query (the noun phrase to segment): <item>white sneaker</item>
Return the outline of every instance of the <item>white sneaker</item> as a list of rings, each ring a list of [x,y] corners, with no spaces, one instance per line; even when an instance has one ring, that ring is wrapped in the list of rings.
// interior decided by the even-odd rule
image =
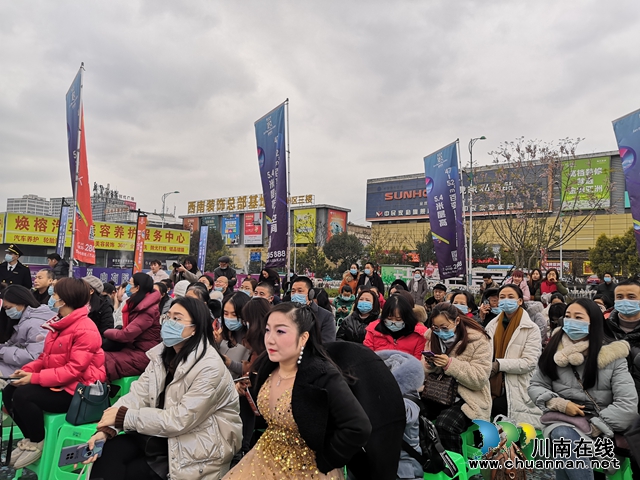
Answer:
[[[31,441],[27,438],[23,439],[22,439],[17,443],[17,447],[12,451],[11,456],[11,460],[9,464],[12,468],[15,464],[17,460],[22,454],[25,450],[22,447]]]
[[[14,467],[16,470],[21,469],[35,462],[42,456],[42,452],[44,441],[36,443],[29,441],[21,447],[23,449],[23,453],[19,457],[17,462],[15,462]]]

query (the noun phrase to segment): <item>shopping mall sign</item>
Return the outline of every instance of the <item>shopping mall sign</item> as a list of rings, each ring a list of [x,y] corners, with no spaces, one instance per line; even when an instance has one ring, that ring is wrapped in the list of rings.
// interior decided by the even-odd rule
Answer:
[[[601,209],[610,208],[610,157],[578,159],[564,163],[562,170],[562,182],[563,210]]]
[[[188,202],[188,215],[196,214],[215,213],[225,213],[264,210],[264,198],[262,194],[238,196],[213,199],[192,201]],[[290,205],[311,205],[315,204],[315,195],[302,195],[289,197],[289,201]]]

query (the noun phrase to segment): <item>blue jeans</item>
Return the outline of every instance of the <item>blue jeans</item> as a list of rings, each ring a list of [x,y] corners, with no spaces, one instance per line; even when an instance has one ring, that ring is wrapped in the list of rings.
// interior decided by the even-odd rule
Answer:
[[[594,480],[594,472],[590,469],[556,469],[556,480]],[[578,440],[582,437],[575,429],[567,426],[559,426],[550,432],[550,439],[554,440],[560,438],[569,439],[573,442],[574,440]],[[572,448],[570,459],[574,461],[578,459]]]

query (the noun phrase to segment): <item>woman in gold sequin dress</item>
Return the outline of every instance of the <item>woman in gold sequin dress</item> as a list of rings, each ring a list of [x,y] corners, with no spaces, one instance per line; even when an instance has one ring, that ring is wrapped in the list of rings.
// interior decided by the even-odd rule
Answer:
[[[287,302],[274,307],[268,315],[265,336],[266,353],[257,359],[254,368],[257,373],[252,374],[252,395],[257,399],[258,407],[267,426],[265,431],[252,450],[225,476],[223,480],[242,479],[309,479],[336,480],[344,478],[342,468],[350,458],[366,444],[371,430],[369,419],[349,388],[339,369],[328,357],[320,342],[319,328],[311,309]]]

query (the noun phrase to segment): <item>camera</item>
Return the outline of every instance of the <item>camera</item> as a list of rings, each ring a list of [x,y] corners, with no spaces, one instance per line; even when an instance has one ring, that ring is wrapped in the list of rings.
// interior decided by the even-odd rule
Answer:
[[[174,262],[172,265],[174,269],[176,269],[180,267],[181,265],[178,263]]]

